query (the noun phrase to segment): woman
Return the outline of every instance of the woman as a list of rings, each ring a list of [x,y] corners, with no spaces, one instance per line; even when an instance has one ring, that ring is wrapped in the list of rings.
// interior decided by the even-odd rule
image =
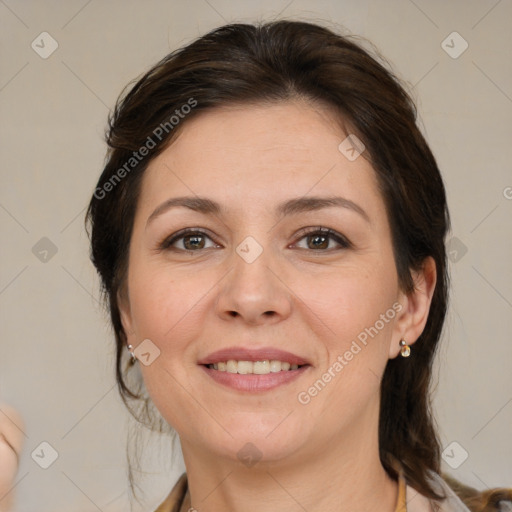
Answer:
[[[140,404],[139,413],[154,403],[162,418],[179,435],[186,471],[158,511],[377,510],[381,511],[468,510],[440,477],[440,446],[430,408],[429,391],[432,365],[447,308],[446,255],[444,241],[449,225],[444,186],[433,155],[415,123],[415,106],[394,76],[357,44],[318,25],[282,21],[255,26],[238,24],[221,27],[160,61],[119,101],[110,120],[108,159],[88,208],[93,262],[99,272],[109,305],[117,349],[117,382],[125,405]],[[138,363],[142,382],[129,384]]]

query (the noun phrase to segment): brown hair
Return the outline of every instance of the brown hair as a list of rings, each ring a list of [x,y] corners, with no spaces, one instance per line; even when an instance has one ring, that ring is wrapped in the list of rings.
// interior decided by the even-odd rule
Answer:
[[[200,112],[229,104],[268,103],[300,98],[329,105],[339,114],[340,121],[362,140],[366,147],[364,154],[375,170],[390,222],[395,260],[401,288],[408,293],[414,289],[411,270],[418,270],[429,255],[436,261],[437,281],[426,326],[416,343],[411,357],[389,360],[382,379],[379,430],[380,458],[389,475],[397,477],[392,459],[398,459],[403,466],[407,481],[424,495],[436,499],[442,498],[429,483],[428,471],[440,472],[440,447],[431,410],[430,391],[433,361],[446,314],[448,281],[444,240],[449,224],[444,185],[434,157],[416,124],[416,110],[413,102],[396,77],[357,43],[326,28],[310,23],[290,21],[278,21],[259,25],[237,24],[222,26],[165,57],[151,69],[119,100],[109,120],[107,161],[88,209],[87,218],[90,224],[91,258],[101,277],[103,290],[108,301],[116,342],[116,379],[122,399],[130,410],[129,401],[141,404],[136,417],[148,412],[149,399],[140,381],[136,391],[130,390],[126,379],[126,336],[121,325],[118,300],[126,275],[130,239],[142,176],[150,161],[166,147],[185,124]],[[158,428],[148,422],[148,427],[163,431],[162,418],[157,418]]]

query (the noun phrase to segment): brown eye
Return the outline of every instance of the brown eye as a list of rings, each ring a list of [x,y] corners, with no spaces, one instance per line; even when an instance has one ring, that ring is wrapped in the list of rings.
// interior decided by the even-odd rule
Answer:
[[[204,235],[187,235],[183,237],[182,236],[183,242],[183,244],[186,250],[191,250],[200,249],[204,248],[205,244]]]
[[[301,234],[301,240],[306,239],[306,247],[299,247],[302,248],[324,252],[339,249],[345,249],[351,247],[350,242],[344,237],[338,233],[330,229],[320,227]],[[331,242],[334,242],[335,246],[334,247],[330,246]],[[337,243],[338,247],[335,247]]]
[[[183,230],[175,234],[163,241],[160,245],[160,249],[193,252],[197,252],[203,249],[218,246],[214,243],[209,247],[205,246],[208,240],[213,241],[205,232],[197,230],[187,229],[189,230]]]
[[[311,242],[307,246],[312,249],[327,249],[329,245],[330,237],[323,234],[316,234],[312,235],[308,235],[306,238]]]

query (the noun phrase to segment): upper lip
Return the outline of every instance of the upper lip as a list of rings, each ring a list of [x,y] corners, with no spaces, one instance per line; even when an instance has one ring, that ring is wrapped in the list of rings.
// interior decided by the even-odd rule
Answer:
[[[292,364],[303,365],[310,364],[306,359],[290,352],[270,347],[264,347],[259,349],[239,347],[231,347],[218,350],[210,354],[204,358],[198,361],[198,364],[206,365],[230,360],[245,361],[253,361],[276,360]]]

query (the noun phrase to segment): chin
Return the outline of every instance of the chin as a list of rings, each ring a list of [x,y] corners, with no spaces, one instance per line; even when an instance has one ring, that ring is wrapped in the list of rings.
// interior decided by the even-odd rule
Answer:
[[[227,434],[217,441],[212,440],[209,444],[211,450],[217,452],[221,456],[227,457],[232,460],[237,460],[251,468],[255,463],[275,462],[292,457],[305,443],[306,437],[304,429],[294,428],[285,424],[288,420],[284,420],[286,413],[270,426],[266,424],[257,429],[254,423],[246,422],[232,426],[227,430],[233,437]]]

